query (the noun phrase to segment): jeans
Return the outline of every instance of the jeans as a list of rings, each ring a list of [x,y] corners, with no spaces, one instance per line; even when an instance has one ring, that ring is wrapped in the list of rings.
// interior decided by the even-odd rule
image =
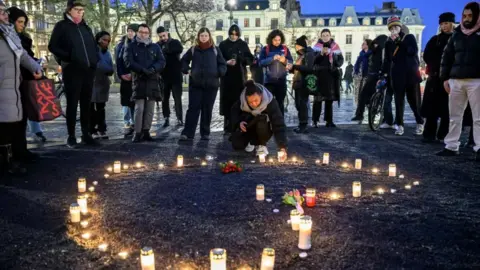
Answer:
[[[135,121],[134,114],[134,105],[133,108],[129,106],[123,106],[122,109],[123,117],[124,121],[124,125],[129,126],[134,125]]]
[[[29,128],[31,134],[43,133],[43,131],[41,127],[40,122],[37,122],[28,120],[28,124]]]
[[[150,100],[140,99],[135,101],[135,123],[136,123],[135,127],[135,131],[136,133],[140,133],[143,131],[149,131],[151,127],[153,119],[155,107],[155,100]]]

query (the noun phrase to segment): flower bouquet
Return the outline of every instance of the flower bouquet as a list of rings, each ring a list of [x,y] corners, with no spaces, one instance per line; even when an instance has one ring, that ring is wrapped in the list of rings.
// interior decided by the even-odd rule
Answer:
[[[305,199],[300,195],[300,191],[296,189],[294,189],[294,190],[284,194],[284,195],[282,198],[282,202],[285,204],[294,206],[300,214],[303,214],[304,212],[302,205]]]
[[[220,166],[222,173],[226,174],[234,172],[242,172],[242,170],[243,170],[241,166],[238,162],[234,162],[230,161],[231,162],[220,163]]]

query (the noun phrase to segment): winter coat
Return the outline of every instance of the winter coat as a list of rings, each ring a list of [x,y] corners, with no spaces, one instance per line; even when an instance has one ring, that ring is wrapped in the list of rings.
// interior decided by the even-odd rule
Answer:
[[[158,44],[162,50],[163,53],[166,60],[166,64],[165,68],[161,74],[163,79],[166,83],[179,84],[183,83],[183,77],[181,69],[180,55],[183,51],[183,47],[179,40],[169,38],[167,42],[163,43],[159,42]]]
[[[114,71],[112,57],[109,51],[107,49],[104,53],[100,48],[99,53],[99,59],[96,70],[95,75],[91,102],[98,103],[104,103],[108,101],[110,86],[111,82],[109,77],[113,75]]]
[[[253,56],[251,53],[247,43],[241,39],[239,39],[234,42],[229,39],[226,39],[220,43],[219,48],[225,60],[236,59],[236,66],[231,66],[227,65],[227,70],[224,76],[220,78],[221,83],[220,90],[220,115],[229,115],[233,104],[237,101],[244,88],[244,84],[247,79],[247,73],[246,66],[251,64],[253,61]]]
[[[263,69],[260,65],[260,61],[259,56],[260,58],[260,53],[258,53],[253,55],[254,58],[251,65],[250,66],[250,71],[252,75],[252,78],[256,83],[263,84],[264,76]]]
[[[42,69],[35,60],[28,55],[24,50],[19,59],[15,54],[8,43],[3,36],[3,34],[0,30],[0,123],[7,123],[18,122],[23,119],[23,108],[21,100],[20,85],[20,80],[21,74],[20,67],[24,67],[32,74]]]
[[[126,68],[123,56],[126,49],[131,42],[133,40],[127,39],[129,38],[125,35],[118,44],[115,49],[116,65],[117,76],[121,79],[122,74],[123,75],[130,74],[130,71]]]
[[[371,53],[368,59],[368,74],[371,75],[380,75],[382,71],[382,67],[384,54],[385,43],[388,38],[386,35],[380,35],[373,40],[372,43]],[[376,47],[373,45],[377,44],[377,46]]]
[[[447,45],[448,41],[452,34],[440,33],[442,34],[436,35],[429,40],[425,48],[423,57],[427,67],[427,71],[429,75],[425,87],[421,110],[421,115],[424,117],[449,117],[449,109],[448,105],[449,95],[445,90],[443,84],[439,76],[440,66],[441,60],[445,46]]]
[[[162,96],[161,90],[159,85],[160,79],[160,74],[165,66],[166,62],[160,47],[155,43],[149,43],[147,44],[139,42],[135,38],[128,46],[126,50],[124,50],[124,59],[126,67],[132,72],[132,100],[146,99],[160,101]],[[154,68],[155,73],[150,75],[145,74],[144,70]]]
[[[448,42],[443,54],[442,58],[440,74],[441,80],[444,81],[450,79],[459,79],[480,78],[480,54],[480,31],[468,36],[464,34],[459,26],[455,30],[452,36]]]
[[[33,47],[33,40],[25,33],[19,33],[20,41],[21,39],[22,46],[29,56],[33,58],[36,62],[38,60],[34,57],[34,53],[32,49]],[[20,67],[21,70],[22,80],[34,80],[33,74],[27,69],[23,67]]]
[[[261,67],[265,68],[272,64],[275,55],[285,56],[287,63],[291,64],[293,63],[293,59],[291,54],[287,46],[285,45],[281,45],[277,47],[274,46],[270,44],[262,48],[259,59]],[[272,81],[269,77],[267,72],[265,70],[264,75],[264,84],[273,83],[286,83],[286,77],[288,73],[289,72],[285,71],[285,75],[283,79],[280,81]],[[268,55],[267,52],[267,48],[269,48],[268,51]],[[284,47],[286,49],[286,53],[284,49]]]
[[[405,34],[404,32],[400,32],[399,38],[395,41],[390,38],[386,41],[385,48],[384,63],[382,69],[385,76],[390,76],[392,80],[392,85],[394,81],[401,80],[405,81],[408,84],[416,84],[422,81],[419,68],[418,46],[415,37],[411,34]]]
[[[64,19],[56,23],[51,36],[48,47],[49,51],[59,60],[64,70],[67,65],[71,64],[78,69],[89,69],[87,68],[95,69],[98,61],[97,51],[98,52],[97,42],[96,42],[91,29],[84,20],[78,24],[73,23],[73,21],[64,14]]]
[[[314,61],[314,73],[317,77],[317,83],[318,93],[315,98],[316,101],[340,101],[340,81],[341,79],[339,71],[340,67],[343,65],[344,59],[342,54],[333,54],[333,63],[330,62],[328,55],[323,55],[320,53],[318,53]]]
[[[312,48],[308,47],[305,50],[304,55],[298,57],[302,57],[300,64],[295,63],[292,70],[294,75],[292,83],[292,88],[297,91],[308,91],[308,89],[313,87],[306,87],[309,82],[306,81],[307,76],[313,73],[313,69],[314,63],[317,53]],[[316,82],[314,87],[316,86]]]
[[[359,55],[355,63],[354,68],[354,74],[356,75],[360,75],[363,77],[367,76],[368,72],[368,59],[372,52],[369,49],[366,53],[364,50],[362,50]]]
[[[279,107],[277,100],[273,96],[267,89],[260,85],[263,89],[264,93],[264,98],[265,100],[265,95],[270,96],[268,104],[261,114],[267,116],[267,118],[270,122],[271,129],[274,135],[276,143],[279,148],[287,148],[287,144],[286,127],[283,115]],[[242,110],[242,102],[238,100],[232,107],[231,116],[231,122],[238,132],[240,124],[243,121],[248,123],[256,117],[252,113]],[[244,99],[243,103],[247,103]],[[241,96],[244,98],[244,95]]]
[[[352,81],[353,83],[353,78],[354,66],[350,64],[345,68],[345,71],[343,79],[344,80],[351,83]]]
[[[194,49],[189,49],[183,56],[181,60],[182,66],[182,72],[185,74],[190,74],[189,79],[189,86],[190,90],[195,88],[204,89],[213,89],[218,90],[219,84],[219,78],[225,75],[226,71],[226,63],[220,50],[216,46],[212,46],[206,49],[201,49],[198,45],[192,48]]]

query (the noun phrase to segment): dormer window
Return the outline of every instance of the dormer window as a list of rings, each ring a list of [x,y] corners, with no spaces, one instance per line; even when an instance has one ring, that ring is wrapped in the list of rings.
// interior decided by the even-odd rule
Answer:
[[[272,9],[275,10],[279,9],[278,8],[278,4],[277,3],[273,3],[272,5]]]
[[[324,26],[325,24],[325,23],[324,19],[318,19],[317,22],[317,26]]]
[[[331,18],[329,21],[329,26],[336,26],[337,22],[335,18]]]
[[[259,10],[260,8],[259,4],[258,6],[257,4],[256,9]]]
[[[363,25],[367,26],[370,25],[370,18],[369,17],[365,17],[364,19],[363,17]]]
[[[245,5],[245,10],[248,10],[249,8],[249,6],[247,5]]]
[[[375,21],[375,24],[378,25],[382,25],[383,23],[383,18],[381,17],[377,17]]]
[[[307,27],[311,27],[312,26],[312,22],[311,19],[307,19],[305,22],[305,26]]]
[[[347,24],[353,24],[353,19],[350,15],[348,18],[347,16],[346,23]]]

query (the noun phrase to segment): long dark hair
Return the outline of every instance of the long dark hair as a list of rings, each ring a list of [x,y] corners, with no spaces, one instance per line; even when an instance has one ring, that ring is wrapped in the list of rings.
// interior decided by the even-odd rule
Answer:
[[[281,39],[281,44],[284,44],[285,42],[285,37],[282,31],[278,29],[276,29],[272,31],[268,34],[266,41],[267,45],[272,45],[272,40],[277,36],[279,36]]]

